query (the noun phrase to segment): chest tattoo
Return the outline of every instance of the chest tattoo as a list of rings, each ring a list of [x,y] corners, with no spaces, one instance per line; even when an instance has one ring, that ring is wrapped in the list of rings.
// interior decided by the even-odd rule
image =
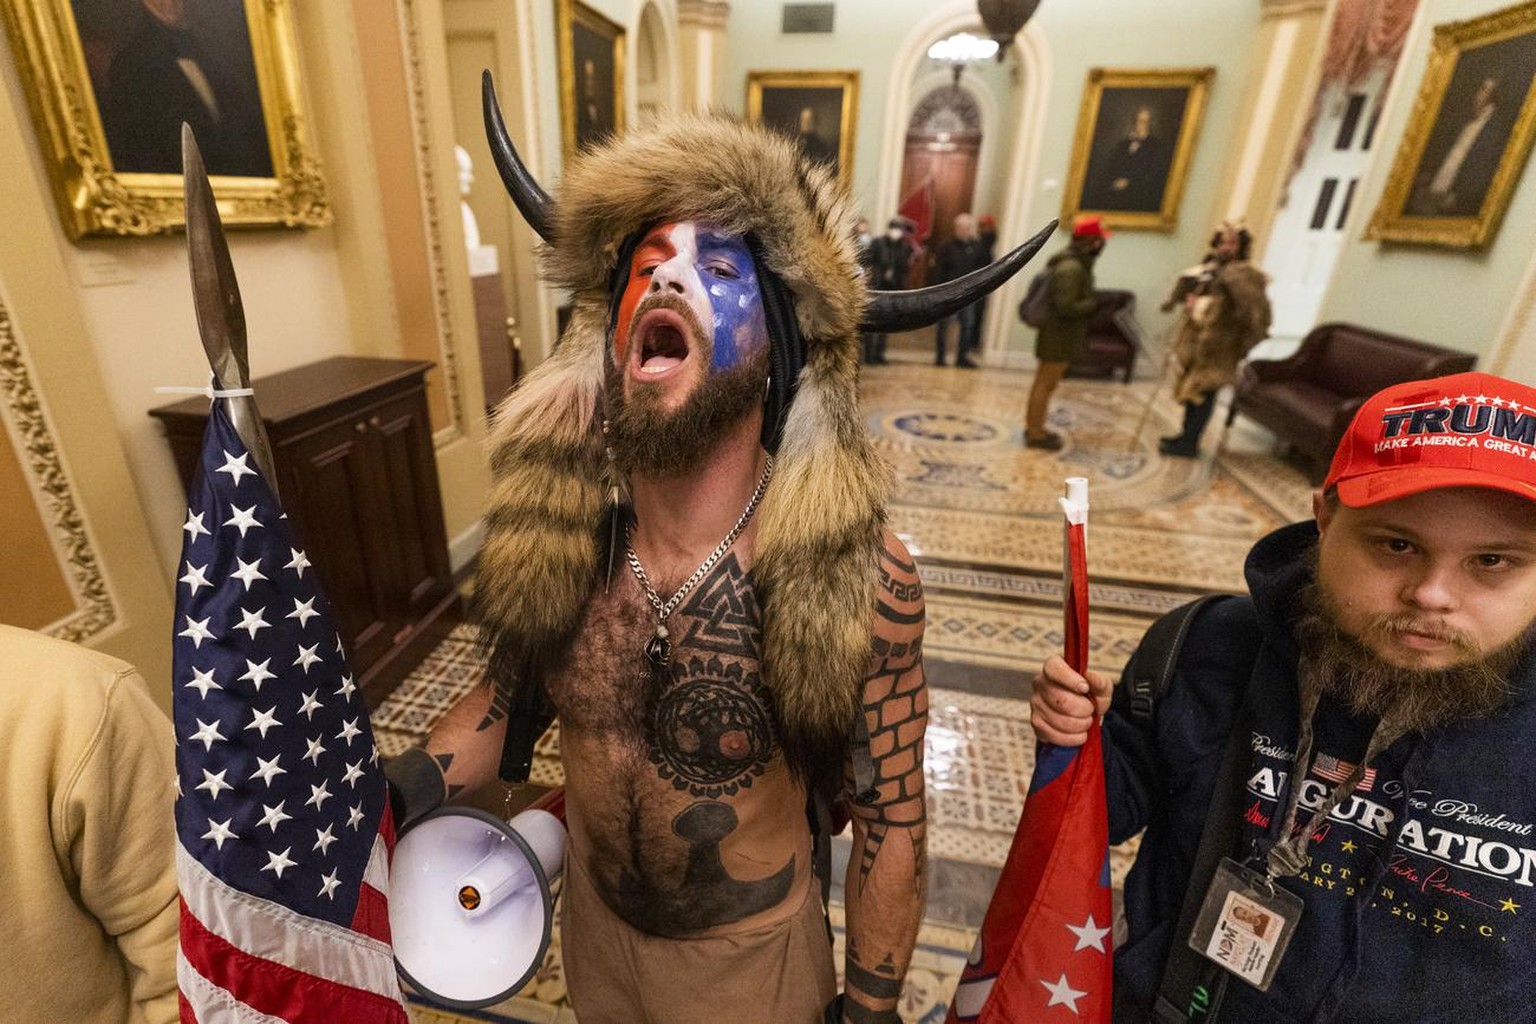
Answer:
[[[678,655],[667,674],[651,683],[655,692],[648,694],[647,751],[661,778],[696,798],[713,799],[737,794],[764,773],[777,748],[770,696],[759,672],[758,653],[762,619],[748,578],[733,555],[717,568],[678,615],[681,638]]]

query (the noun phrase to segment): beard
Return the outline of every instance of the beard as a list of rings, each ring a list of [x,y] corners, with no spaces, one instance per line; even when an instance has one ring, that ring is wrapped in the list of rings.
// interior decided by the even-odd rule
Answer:
[[[1506,705],[1513,692],[1509,679],[1530,654],[1536,635],[1536,623],[1529,625],[1505,645],[1485,653],[1471,636],[1441,624],[1435,632],[1461,655],[1456,663],[1442,668],[1420,669],[1397,667],[1378,657],[1368,644],[1374,640],[1389,642],[1394,633],[1407,629],[1425,629],[1424,615],[1404,613],[1376,616],[1356,635],[1347,632],[1340,623],[1335,605],[1315,580],[1300,591],[1301,614],[1296,635],[1303,653],[1299,685],[1332,696],[1356,714],[1370,715],[1407,732],[1421,734],[1446,725],[1488,717]]]
[[[635,382],[630,396],[623,393],[627,366],[616,366],[609,360],[606,385],[610,419],[608,441],[618,467],[625,472],[658,477],[677,477],[693,469],[719,442],[724,433],[763,401],[767,370],[766,349],[733,368],[716,371],[709,368],[713,358],[713,339],[687,304],[673,296],[661,295],[638,304],[631,323],[638,325],[644,313],[655,308],[669,308],[684,319],[692,341],[689,356],[706,367],[681,405],[672,411],[664,407],[661,387],[641,381]],[[626,354],[639,341],[632,326]]]

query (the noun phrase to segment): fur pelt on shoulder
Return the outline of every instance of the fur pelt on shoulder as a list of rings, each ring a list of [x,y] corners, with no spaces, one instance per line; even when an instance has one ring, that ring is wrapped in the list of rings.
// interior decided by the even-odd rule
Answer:
[[[765,263],[789,287],[809,355],[778,451],[775,474],[757,513],[754,583],[763,612],[762,674],[774,696],[787,763],[806,782],[822,784],[839,777],[870,656],[879,547],[890,473],[869,442],[857,404],[858,325],[867,298],[852,236],[853,214],[829,170],[802,160],[791,140],[719,114],[688,114],[664,118],[575,158],[554,194],[553,240],[542,251],[546,278],[574,293],[573,317],[555,353],[527,377],[499,408],[491,443],[495,481],[475,593],[480,616],[496,646],[521,655],[567,643],[598,580],[606,490],[602,433],[610,282],[623,240],[646,224],[697,219],[758,240]]]

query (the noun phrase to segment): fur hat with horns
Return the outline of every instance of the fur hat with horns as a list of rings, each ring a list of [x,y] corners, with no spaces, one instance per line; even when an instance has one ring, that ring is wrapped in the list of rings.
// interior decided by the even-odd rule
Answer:
[[[571,321],[554,353],[520,383],[499,409],[492,439],[493,490],[476,586],[478,613],[497,651],[494,671],[537,676],[532,666],[567,644],[601,575],[608,539],[603,520],[608,497],[602,430],[613,280],[626,240],[646,226],[667,221],[701,220],[753,241],[761,277],[776,278],[790,297],[793,323],[770,328],[773,374],[788,366],[777,426],[764,440],[776,450],[777,466],[757,513],[754,585],[763,615],[762,674],[776,703],[781,742],[790,768],[807,781],[837,779],[858,708],[859,685],[869,665],[879,546],[890,476],[864,430],[857,397],[858,330],[902,330],[930,323],[974,301],[1016,271],[1050,235],[1051,227],[992,267],[960,280],[917,292],[869,294],[861,280],[853,238],[854,215],[828,168],[802,160],[792,140],[720,114],[674,115],[586,151],[568,165],[553,202],[527,173],[507,138],[488,75],[484,83],[487,132],[498,168],[522,214],[546,241],[542,254],[546,278],[574,294]],[[525,693],[513,701],[532,708]]]

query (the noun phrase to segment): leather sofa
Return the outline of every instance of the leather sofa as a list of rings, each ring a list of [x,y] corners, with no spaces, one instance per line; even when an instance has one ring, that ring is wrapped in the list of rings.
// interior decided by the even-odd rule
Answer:
[[[1265,426],[1308,464],[1313,483],[1321,483],[1336,447],[1356,410],[1368,397],[1391,384],[1467,371],[1476,362],[1473,355],[1353,324],[1334,322],[1314,327],[1291,357],[1273,361],[1251,360],[1241,368],[1227,422],[1229,426],[1239,413]]]
[[[1080,354],[1068,367],[1067,376],[1074,378],[1111,378],[1117,370],[1124,370],[1123,381],[1131,381],[1135,362],[1140,346],[1140,329],[1134,317],[1135,307],[1135,294],[1126,290],[1096,290],[1098,306],[1090,320],[1085,343]]]

